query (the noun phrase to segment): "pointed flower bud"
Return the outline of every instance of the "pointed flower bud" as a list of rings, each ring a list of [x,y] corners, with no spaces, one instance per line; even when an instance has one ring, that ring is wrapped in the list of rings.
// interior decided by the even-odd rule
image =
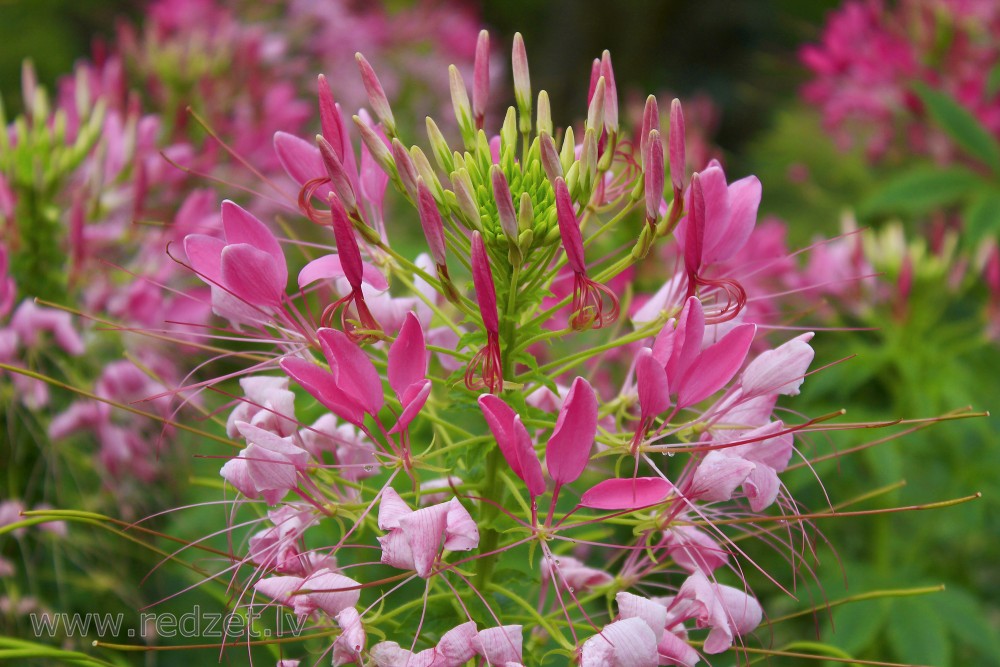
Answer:
[[[589,106],[595,94],[597,85],[601,75],[601,60],[596,58],[592,62],[589,83],[587,100],[588,106]]]
[[[363,120],[359,116],[355,115],[352,119],[361,136],[363,143],[367,148],[370,155],[374,160],[387,175],[391,176],[395,174],[395,167],[390,149],[376,131]]]
[[[654,130],[659,131],[660,127],[658,105],[655,96],[649,95],[647,98],[643,113],[640,135],[641,157],[641,164],[645,168],[648,162],[649,142],[649,133]]]
[[[471,179],[467,170],[463,168],[451,173],[451,181],[460,212],[466,223],[472,229],[481,229],[481,214],[474,193]]]
[[[520,233],[526,230],[532,230],[534,225],[534,212],[530,194],[524,192],[521,196],[519,205],[518,218],[518,227]]]
[[[477,299],[487,336],[487,343],[473,358],[466,369],[465,378],[466,386],[471,390],[485,389],[492,394],[499,394],[503,387],[502,365],[499,342],[499,322],[496,293],[488,255],[482,237],[478,231],[474,231],[472,235],[471,261],[473,281]]]
[[[604,78],[600,77],[595,88],[594,93],[588,108],[587,129],[594,129],[595,133],[603,132],[605,98],[606,90],[606,82]]]
[[[499,222],[504,233],[508,240],[516,241],[518,234],[517,214],[514,209],[512,195],[505,175],[498,165],[493,165],[490,171],[493,192],[497,207]]]
[[[330,184],[334,192],[348,210],[354,212],[357,208],[357,201],[350,179],[333,146],[321,135],[316,135],[316,141],[330,180]]]
[[[392,155],[400,181],[412,201],[417,201],[417,182],[418,174],[409,153],[405,147],[397,138],[392,138]]]
[[[388,136],[395,136],[396,128],[394,118],[389,103],[382,86],[372,67],[361,53],[356,53],[355,57],[360,69],[363,83],[373,111],[382,123]]]
[[[446,263],[446,249],[443,223],[438,207],[430,191],[421,177],[417,182],[418,194],[418,206],[420,221],[432,258],[437,266],[442,268]]]
[[[685,150],[685,127],[683,114],[680,101],[675,99],[671,102],[670,115],[669,144],[669,160],[671,179],[675,199],[679,198],[683,190],[684,172],[686,163]]]
[[[422,178],[437,202],[444,203],[444,193],[437,175],[425,154],[419,146],[413,146],[410,150],[410,155],[418,178]]]
[[[553,123],[551,113],[551,107],[547,91],[542,90],[539,92],[537,105],[536,132],[539,134],[546,133],[550,135],[553,133]]]
[[[452,151],[439,128],[433,119],[428,116],[425,121],[428,138],[430,142],[433,154],[438,165],[445,173],[451,173],[455,168]]]
[[[609,51],[605,50],[602,55],[601,64],[601,76],[605,79],[606,83],[604,114],[604,123],[608,134],[613,135],[617,133],[618,129],[618,104],[617,91],[611,59]]]
[[[483,129],[485,116],[489,103],[490,74],[489,61],[490,56],[489,35],[487,30],[481,30],[478,37],[475,54],[474,67],[473,96],[473,108],[476,129]]]
[[[476,128],[473,118],[473,113],[468,97],[468,93],[460,72],[455,65],[449,65],[449,78],[451,98],[456,119],[465,147],[471,151],[476,145]]]
[[[518,141],[515,109],[509,106],[501,127],[500,135],[501,143],[501,153],[504,154],[510,151],[516,150]]]
[[[575,136],[572,127],[570,126],[566,128],[563,139],[563,143],[560,150],[560,160],[563,172],[568,174],[569,170],[576,160],[575,153]]]
[[[574,290],[572,306],[571,326],[578,331],[590,328],[600,328],[617,320],[619,313],[619,302],[616,294],[606,286],[591,280],[587,275],[582,237],[567,184],[562,178],[557,178],[554,183],[558,223],[569,266],[574,272]],[[605,298],[612,307],[606,313]]]
[[[555,182],[556,178],[561,178],[563,174],[562,166],[554,142],[549,134],[542,132],[539,137],[540,156],[543,168],[550,182]]]
[[[648,144],[648,154],[644,169],[645,189],[646,221],[652,228],[660,218],[660,207],[663,197],[663,190],[665,182],[664,150],[659,131],[653,130],[649,133]]]
[[[529,132],[531,128],[531,122],[532,100],[530,78],[527,57],[523,38],[519,32],[514,35],[512,55],[512,70],[514,81],[515,98],[520,116],[520,132]]]

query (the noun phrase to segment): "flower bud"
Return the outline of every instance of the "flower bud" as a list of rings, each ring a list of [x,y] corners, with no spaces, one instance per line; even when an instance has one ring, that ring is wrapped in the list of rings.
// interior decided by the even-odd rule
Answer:
[[[539,134],[546,133],[550,135],[553,133],[553,124],[551,114],[551,107],[547,91],[541,90],[538,96],[536,122],[536,132]]]
[[[419,146],[413,146],[410,150],[410,154],[417,176],[423,179],[433,196],[436,202],[440,204],[444,202],[444,198],[443,189],[437,176],[425,154]]]
[[[575,153],[575,138],[573,130],[571,126],[566,128],[560,154],[560,160],[563,172],[567,173],[576,160]]]
[[[603,131],[604,117],[604,111],[606,88],[606,80],[600,76],[596,85],[593,96],[590,102],[588,110],[588,115],[586,128],[589,130],[593,129],[595,133],[599,133]]]
[[[531,197],[527,192],[523,192],[520,199],[518,215],[518,229],[522,232],[532,229],[534,224],[534,213],[531,201]]]
[[[481,229],[481,214],[474,193],[472,183],[467,170],[463,168],[451,173],[451,181],[456,198],[459,211],[468,226],[473,229]]]
[[[653,95],[648,95],[643,112],[642,124],[640,132],[641,160],[642,167],[645,167],[648,158],[649,144],[649,133],[653,130],[660,130],[658,105],[656,99]]]
[[[334,148],[323,136],[318,134],[316,140],[323,161],[330,179],[333,190],[349,212],[354,212],[357,208],[357,200],[349,178]]]
[[[418,213],[431,256],[437,266],[443,266],[446,262],[445,258],[446,248],[443,223],[436,201],[422,178],[417,180],[418,200]]]
[[[663,196],[663,189],[665,181],[664,164],[664,151],[659,131],[651,130],[648,139],[649,149],[646,166],[644,170],[646,217],[646,222],[653,227],[659,218],[659,209]]]
[[[539,138],[540,157],[542,165],[550,182],[554,182],[556,178],[562,177],[563,172],[561,163],[553,141],[550,135],[546,133],[542,133]]]
[[[472,150],[476,142],[476,130],[468,97],[468,93],[461,75],[456,65],[449,65],[449,73],[450,91],[455,115],[464,144],[468,150]]]
[[[499,221],[502,229],[509,242],[517,239],[518,230],[517,215],[514,209],[512,195],[505,175],[498,165],[494,165],[490,170],[493,192],[497,207]]]
[[[605,79],[606,83],[604,115],[604,121],[605,127],[609,135],[615,135],[618,131],[618,102],[616,85],[609,51],[605,50],[602,55],[601,64],[601,76]]]
[[[455,169],[455,166],[452,152],[439,128],[433,119],[428,116],[425,121],[427,134],[430,142],[433,154],[438,165],[444,172],[449,173]]]
[[[391,177],[397,174],[391,151],[385,144],[375,131],[356,114],[352,119],[360,133],[364,143],[372,157],[385,173]]]
[[[685,132],[684,117],[679,99],[675,99],[671,102],[669,140],[669,157],[671,180],[676,199],[683,190],[683,185],[685,165]]]
[[[392,138],[392,155],[400,181],[406,192],[412,201],[416,202],[417,198],[417,179],[418,175],[409,153],[404,146],[397,138]]]
[[[526,133],[530,132],[531,128],[532,96],[527,58],[524,42],[520,33],[515,33],[513,42],[512,61],[512,69],[516,102],[520,116],[519,123],[520,132]]]
[[[489,60],[490,52],[488,31],[482,29],[479,34],[475,53],[473,91],[473,110],[475,118],[475,126],[478,130],[483,128],[486,110],[489,104],[489,89],[490,79]]]
[[[361,71],[363,83],[373,111],[382,123],[388,136],[393,137],[396,133],[395,121],[387,98],[380,82],[372,67],[361,53],[356,53],[355,58]]]

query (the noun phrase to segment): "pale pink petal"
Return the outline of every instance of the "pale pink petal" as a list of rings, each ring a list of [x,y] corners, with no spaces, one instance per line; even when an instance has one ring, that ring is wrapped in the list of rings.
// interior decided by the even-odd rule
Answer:
[[[761,512],[776,500],[780,487],[780,481],[774,469],[766,465],[757,464],[743,483],[743,488],[753,512]]]
[[[381,562],[396,568],[407,570],[414,569],[414,560],[408,537],[404,535],[401,529],[393,529],[386,535],[377,538],[381,548]]]
[[[593,636],[584,643],[581,653],[581,667],[654,667],[658,665],[657,642],[654,632],[641,618],[626,618],[605,626],[599,634]]]
[[[740,382],[743,396],[747,398],[765,394],[797,395],[805,374],[814,356],[814,351],[809,343],[814,334],[809,332],[784,343],[777,348],[763,352],[750,362],[742,374]]]
[[[711,264],[729,259],[744,246],[754,228],[762,193],[760,181],[754,176],[749,176],[735,182],[728,186],[728,209],[726,218],[717,222],[717,229],[713,231],[712,243],[706,245],[703,255],[704,264]]]
[[[292,179],[301,186],[316,178],[325,178],[327,174],[318,148],[309,142],[290,134],[280,131],[275,133],[273,141],[275,150],[281,165]],[[328,185],[321,185],[313,195],[322,201],[327,201],[332,191]]]
[[[557,580],[562,587],[577,591],[587,591],[596,587],[603,586],[613,582],[615,578],[605,571],[587,566],[581,561],[569,556],[560,555],[557,559],[543,558],[541,562],[542,579],[549,579],[553,570]]]
[[[435,652],[443,665],[464,665],[476,655],[475,641],[478,633],[475,622],[468,621],[446,632],[441,638],[436,648]]]
[[[378,527],[382,530],[388,530],[400,528],[400,519],[413,513],[413,511],[392,487],[386,487],[383,491],[380,500],[378,519]]]
[[[715,450],[709,452],[695,470],[687,496],[710,502],[719,502],[731,499],[733,493],[746,479],[754,468],[755,464],[740,457],[728,455],[721,450]]]
[[[658,645],[657,650],[660,661],[659,665],[675,665],[681,667],[694,667],[700,661],[700,657],[696,650],[683,639],[670,632],[665,632]]]
[[[332,663],[335,667],[346,664],[355,663],[362,664],[361,652],[366,642],[366,636],[362,622],[356,608],[352,606],[344,609],[336,615],[336,620],[342,631],[333,644]]]
[[[509,625],[491,628],[481,631],[477,634],[475,642],[476,652],[493,665],[502,665],[508,662],[520,662],[522,658],[522,625]]]
[[[221,263],[221,255],[226,243],[220,239],[200,234],[190,234],[184,238],[184,249],[189,262],[194,271],[208,283],[220,284],[222,280]]]
[[[287,271],[285,257],[277,240],[265,224],[250,213],[230,200],[226,200],[222,203],[221,216],[228,245],[239,244],[247,244],[267,253],[273,258],[276,267],[280,267],[279,274],[284,270],[282,284],[287,283]]]
[[[654,505],[668,497],[674,489],[673,485],[668,481],[658,477],[641,477],[637,478],[615,478],[606,480],[597,484],[584,493],[580,501],[581,506],[597,509],[613,510],[632,509]]]
[[[345,609],[357,605],[360,598],[360,587],[358,582],[343,575],[332,572],[327,569],[321,569],[309,576],[302,584],[302,590],[308,589],[309,593],[302,593],[307,597],[319,608],[332,617],[336,616]]]
[[[622,591],[616,594],[616,603],[621,619],[637,618],[643,621],[652,630],[655,637],[655,643],[659,642],[667,622],[667,611],[666,607],[645,597]]]
[[[457,498],[452,498],[447,504],[447,511],[445,525],[445,535],[444,548],[450,551],[468,551],[478,546],[479,542],[479,533],[477,523]]]
[[[699,571],[707,575],[728,562],[728,553],[720,547],[716,541],[704,531],[694,526],[673,526],[664,535],[667,546],[667,551],[676,564],[689,572]]]
[[[436,505],[417,510],[399,519],[400,529],[407,540],[413,555],[414,569],[421,578],[427,578],[431,573],[432,567],[441,550],[441,543],[446,524],[448,509],[447,505]]]
[[[303,578],[292,576],[279,576],[261,579],[254,584],[255,590],[282,604],[289,604],[290,600],[293,596],[301,587],[303,582]]]

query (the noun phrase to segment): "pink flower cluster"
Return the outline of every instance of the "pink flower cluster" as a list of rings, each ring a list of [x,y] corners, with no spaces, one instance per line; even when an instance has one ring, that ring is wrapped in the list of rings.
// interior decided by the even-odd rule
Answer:
[[[829,16],[819,44],[804,46],[800,58],[816,77],[802,89],[804,100],[822,109],[824,123],[845,147],[860,141],[875,160],[903,141],[908,151],[929,154],[942,161],[954,158],[955,150],[945,136],[930,126],[912,87],[918,81],[952,96],[996,136],[1000,137],[1000,91],[990,84],[990,75],[1000,58],[1000,46],[995,38],[1000,30],[1000,6],[993,2],[977,0],[903,0],[895,4],[876,0],[850,0]]]

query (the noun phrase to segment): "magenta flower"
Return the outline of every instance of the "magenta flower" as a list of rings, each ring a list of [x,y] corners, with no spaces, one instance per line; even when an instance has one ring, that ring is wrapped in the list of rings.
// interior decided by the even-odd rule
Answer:
[[[288,277],[286,260],[277,240],[264,224],[247,211],[228,199],[222,206],[222,219],[226,240],[194,233],[184,238],[184,249],[193,269],[212,289],[213,310],[225,317],[241,319],[248,315],[252,320],[260,317],[251,309],[273,309],[280,308],[285,292]]]

